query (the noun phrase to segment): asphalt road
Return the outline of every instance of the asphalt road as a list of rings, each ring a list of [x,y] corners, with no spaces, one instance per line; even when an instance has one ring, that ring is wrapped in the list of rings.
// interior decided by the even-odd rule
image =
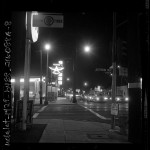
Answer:
[[[101,117],[102,115],[102,118],[110,119],[111,117],[111,103],[102,103],[98,102],[100,103],[90,102],[80,101],[79,104],[85,108],[89,109],[87,110],[93,110],[90,112],[94,112],[100,115]],[[119,114],[124,114],[128,115],[128,103],[118,103],[119,105]]]

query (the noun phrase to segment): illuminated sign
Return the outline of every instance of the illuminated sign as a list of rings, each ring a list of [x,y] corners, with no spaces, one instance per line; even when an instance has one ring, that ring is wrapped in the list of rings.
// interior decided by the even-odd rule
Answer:
[[[32,39],[32,42],[36,42],[38,38],[39,30],[39,28],[38,27],[34,27],[33,24],[34,23],[33,20],[33,15],[36,16],[38,16],[38,12],[34,11],[32,11],[28,16],[27,13],[28,13],[30,12],[26,12],[26,31],[27,29],[29,33],[28,35],[28,39],[29,37],[31,41]]]
[[[58,84],[61,85],[62,85],[62,81],[58,81]]]
[[[61,73],[60,71],[61,71],[65,68],[56,66],[55,68],[49,67],[52,71],[53,69],[53,72],[52,73],[57,75]]]

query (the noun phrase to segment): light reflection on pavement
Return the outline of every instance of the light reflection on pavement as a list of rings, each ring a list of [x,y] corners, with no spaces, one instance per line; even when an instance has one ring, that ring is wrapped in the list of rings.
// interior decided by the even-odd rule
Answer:
[[[107,118],[110,118],[111,116],[111,112],[110,114],[111,108],[111,103],[102,103],[88,102],[82,101],[84,102],[79,102],[79,106],[80,105],[84,107],[91,110],[96,113],[98,113],[98,114],[103,116]],[[119,103],[119,113],[128,114],[128,103]]]

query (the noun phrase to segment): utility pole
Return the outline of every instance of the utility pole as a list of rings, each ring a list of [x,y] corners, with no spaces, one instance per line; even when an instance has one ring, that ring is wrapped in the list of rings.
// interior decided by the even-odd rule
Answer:
[[[74,103],[78,102],[76,100],[76,48],[74,52],[73,50],[73,103]]]
[[[26,36],[25,54],[25,59],[24,74],[24,95],[23,104],[23,108],[22,117],[23,115],[22,128],[24,130],[26,130],[27,114],[27,102],[29,99],[29,85],[30,69],[30,57],[31,43],[30,36],[31,32],[30,34],[31,31],[29,30],[29,26],[31,26],[31,12],[27,12],[26,16],[27,18]]]
[[[48,54],[48,50],[47,53],[47,60],[46,73],[46,90],[45,97],[46,95],[45,103],[43,104],[48,105],[48,91],[47,93],[48,89],[47,91],[48,85],[48,60],[49,62],[48,57],[49,59]]]
[[[41,65],[40,78],[40,104],[42,104],[42,48],[41,50]]]
[[[113,69],[112,82],[112,104],[116,104],[115,100],[116,94],[116,12],[113,12],[113,35],[112,50],[112,65]],[[112,115],[112,120],[111,129],[114,129],[115,127],[115,115]]]

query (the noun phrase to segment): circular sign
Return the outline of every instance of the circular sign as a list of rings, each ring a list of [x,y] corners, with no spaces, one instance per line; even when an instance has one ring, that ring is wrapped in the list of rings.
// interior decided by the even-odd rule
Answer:
[[[50,16],[46,16],[44,20],[44,23],[49,26],[50,26],[54,23],[54,19]]]

